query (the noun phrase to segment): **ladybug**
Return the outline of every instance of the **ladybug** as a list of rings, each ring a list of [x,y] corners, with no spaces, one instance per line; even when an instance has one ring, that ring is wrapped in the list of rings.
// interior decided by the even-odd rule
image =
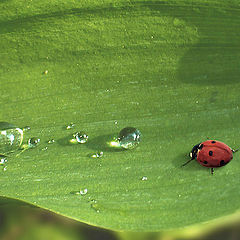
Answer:
[[[198,163],[205,167],[211,168],[211,174],[213,174],[214,168],[220,167],[224,166],[231,161],[233,157],[233,153],[237,152],[239,150],[234,150],[229,147],[229,146],[222,142],[214,140],[208,140],[206,141],[198,144],[193,147],[192,150],[189,155],[190,155],[191,159],[181,166],[184,166],[190,162],[191,161],[195,159],[199,162]]]

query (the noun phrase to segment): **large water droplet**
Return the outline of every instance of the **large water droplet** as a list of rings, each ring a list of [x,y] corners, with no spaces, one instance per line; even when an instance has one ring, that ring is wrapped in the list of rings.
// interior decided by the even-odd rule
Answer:
[[[5,122],[0,122],[0,153],[6,153],[11,152],[18,149],[22,143],[23,139],[23,130],[9,123]]]
[[[127,149],[132,149],[138,146],[139,142],[140,142],[140,138],[141,134],[139,130],[133,127],[127,127],[123,129],[122,129],[119,134],[118,136],[118,140],[121,147]]]
[[[33,137],[29,139],[28,142],[28,146],[29,148],[33,148],[37,146],[40,142],[40,139],[36,137]]]
[[[78,143],[82,144],[87,142],[88,140],[88,135],[86,133],[82,132],[77,132],[73,134],[73,139],[70,140],[70,143]]]

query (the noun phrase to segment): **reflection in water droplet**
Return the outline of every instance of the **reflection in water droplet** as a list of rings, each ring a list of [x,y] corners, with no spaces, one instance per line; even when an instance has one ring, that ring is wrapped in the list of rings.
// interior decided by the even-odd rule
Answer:
[[[148,178],[145,176],[144,175],[141,179],[142,181],[146,181]]]
[[[122,129],[119,134],[118,136],[118,140],[120,144],[121,147],[127,149],[132,149],[136,147],[139,143],[140,142],[140,138],[141,134],[139,130],[133,127],[127,127],[123,129]]]
[[[40,139],[36,137],[33,137],[29,139],[28,142],[28,146],[29,148],[33,148],[37,146],[40,142]]]
[[[103,152],[101,151],[102,152],[98,152],[90,156],[93,158],[101,158],[103,156]]]
[[[77,132],[73,134],[73,139],[70,140],[70,143],[74,143],[72,144],[78,143],[82,144],[87,142],[88,140],[88,135],[86,133],[82,132]]]
[[[50,141],[49,139],[47,143],[50,144],[52,144],[56,141],[54,139],[50,139]]]
[[[15,125],[10,124],[6,122],[0,122],[0,153],[6,153],[11,152],[18,149],[22,143],[23,139],[23,130],[14,126]]]
[[[70,123],[70,124],[66,126],[67,131],[68,130],[71,129],[76,125],[74,123]]]

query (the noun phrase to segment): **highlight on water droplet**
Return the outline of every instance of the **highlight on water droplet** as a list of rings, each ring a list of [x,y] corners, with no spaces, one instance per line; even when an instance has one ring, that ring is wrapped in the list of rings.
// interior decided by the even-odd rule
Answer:
[[[72,129],[75,125],[75,124],[71,122],[71,123],[66,126],[66,128],[67,130]]]
[[[28,142],[28,147],[30,148],[34,148],[39,145],[40,141],[40,138],[34,137],[33,137],[29,139]]]
[[[148,180],[147,176],[144,176],[140,179],[143,181],[144,181]]]
[[[73,138],[70,140],[70,143],[76,144],[77,143],[83,144],[87,142],[88,140],[88,135],[86,133],[82,132],[77,132],[73,134]]]
[[[0,153],[4,154],[5,153],[12,152],[16,150],[21,146],[23,139],[23,130],[17,127],[12,124],[5,122],[0,122]]]
[[[131,127],[126,127],[121,130],[118,136],[118,141],[120,146],[125,149],[132,149],[136,147],[137,147],[140,142],[141,133],[137,128]]]
[[[7,166],[6,165],[3,169],[3,171],[6,171],[7,170]]]
[[[103,152],[101,151],[102,152],[97,152],[91,155],[92,158],[101,158],[103,156]]]

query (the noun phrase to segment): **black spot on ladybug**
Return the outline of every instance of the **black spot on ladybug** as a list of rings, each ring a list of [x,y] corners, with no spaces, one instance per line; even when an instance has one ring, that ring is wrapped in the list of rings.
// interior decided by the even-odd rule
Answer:
[[[220,161],[220,166],[222,166],[226,165],[225,161],[223,160]]]
[[[210,142],[213,143],[213,144],[217,142],[215,141]]]
[[[202,162],[205,164],[208,164],[208,162],[206,161]]]
[[[212,156],[213,154],[213,152],[211,151],[209,151],[209,156]]]

